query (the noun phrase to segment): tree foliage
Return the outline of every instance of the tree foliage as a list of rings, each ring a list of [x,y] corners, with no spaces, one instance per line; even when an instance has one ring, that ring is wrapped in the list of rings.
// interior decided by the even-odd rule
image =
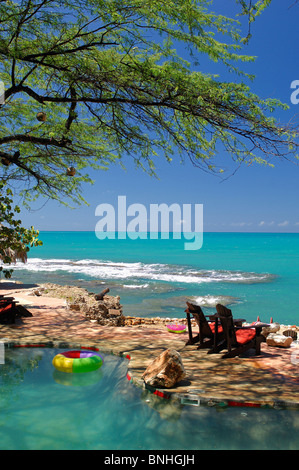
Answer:
[[[32,227],[29,229],[23,228],[21,220],[16,218],[16,214],[20,213],[20,209],[19,206],[14,206],[13,202],[11,189],[5,187],[4,183],[0,181],[0,259],[5,266],[9,265],[18,260],[25,262],[27,257],[27,252],[29,251],[29,247],[41,245],[42,242],[38,240],[39,232]],[[0,265],[0,273],[3,272],[5,277],[9,278],[13,270],[1,267]]]
[[[278,124],[271,114],[278,108],[287,108],[277,100],[261,98],[252,92],[246,82],[248,78],[238,66],[255,59],[241,53],[242,43],[247,42],[251,34],[250,26],[271,1],[238,0],[239,13],[248,17],[248,31],[243,38],[238,21],[212,12],[213,2],[205,0],[129,0],[125,2],[120,0],[7,0],[0,3],[0,79],[5,83],[5,102],[0,109],[0,176],[5,183],[19,182],[29,200],[42,194],[55,199],[81,201],[80,189],[82,182],[90,181],[87,168],[107,169],[113,163],[122,163],[124,157],[130,156],[138,165],[153,175],[156,155],[163,155],[169,162],[173,157],[188,158],[204,171],[219,173],[223,170],[217,166],[217,151],[222,147],[237,162],[255,162],[269,164],[281,157],[290,158],[297,152],[296,130]],[[200,70],[200,60],[204,55],[238,75],[236,81],[226,82]],[[76,168],[76,176],[69,177],[68,167]]]

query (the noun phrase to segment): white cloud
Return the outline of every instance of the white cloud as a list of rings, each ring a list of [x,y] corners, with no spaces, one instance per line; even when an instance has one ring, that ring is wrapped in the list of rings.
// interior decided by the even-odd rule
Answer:
[[[249,222],[250,223],[246,222],[235,222],[231,223],[231,226],[240,227],[249,226],[253,224]]]
[[[289,225],[289,221],[286,221],[279,223],[278,226],[283,227]]]
[[[275,225],[275,222],[273,221],[268,222],[264,221],[262,221],[258,224],[260,227],[265,226],[271,226]],[[284,221],[284,222],[277,225],[281,226],[285,226],[289,224],[289,222],[288,221]]]

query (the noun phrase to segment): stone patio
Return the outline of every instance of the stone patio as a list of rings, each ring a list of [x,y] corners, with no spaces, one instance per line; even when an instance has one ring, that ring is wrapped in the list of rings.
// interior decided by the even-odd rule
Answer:
[[[28,346],[38,346],[71,348],[76,347],[97,347],[100,351],[128,357],[128,379],[138,386],[148,389],[141,377],[147,366],[151,362],[165,349],[172,348],[180,353],[188,376],[173,389],[157,390],[151,388],[152,392],[167,399],[176,400],[183,404],[198,405],[241,406],[249,406],[299,409],[299,349],[292,347],[287,349],[271,347],[262,342],[262,355],[243,358],[222,359],[220,354],[208,355],[206,350],[198,350],[196,345],[186,346],[187,333],[177,334],[169,333],[164,324],[152,325],[142,325],[106,328],[90,322],[82,314],[68,310],[64,300],[40,296],[28,295],[32,286],[4,283],[0,283],[0,293],[13,296],[31,312],[33,317],[18,319],[15,325],[0,325],[0,340],[5,340],[7,347]]]

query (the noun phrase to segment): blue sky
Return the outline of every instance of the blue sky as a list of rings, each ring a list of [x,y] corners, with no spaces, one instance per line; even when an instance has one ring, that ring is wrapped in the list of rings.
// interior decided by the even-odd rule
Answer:
[[[90,205],[71,210],[52,201],[46,202],[41,200],[35,203],[33,211],[22,210],[21,216],[24,226],[33,225],[41,230],[94,230],[96,224],[95,209],[98,204],[105,203],[116,205],[118,196],[126,195],[128,204],[141,203],[148,207],[152,203],[204,204],[204,231],[231,232],[299,232],[299,187],[298,183],[299,167],[285,161],[278,161],[274,169],[257,165],[242,167],[235,174],[225,181],[194,168],[188,160],[182,165],[176,160],[169,164],[161,158],[156,162],[159,179],[155,179],[135,169],[131,160],[126,160],[127,172],[117,166],[111,166],[108,172],[91,172],[92,177],[95,181],[94,186],[83,186],[83,195]],[[273,0],[272,4],[252,26],[253,37],[243,52],[257,57],[256,62],[246,66],[246,71],[255,74],[256,78],[251,87],[253,91],[263,98],[277,98],[290,106],[290,110],[278,112],[277,116],[283,123],[298,122],[299,105],[291,104],[291,83],[299,78],[298,42],[299,34],[298,24],[299,4],[295,5],[290,9],[293,0]],[[222,8],[222,12],[228,16],[235,10],[235,2],[231,0],[216,0],[214,9]],[[204,71],[212,73],[217,72],[217,66],[203,61]],[[238,78],[227,73],[220,79],[231,81]],[[228,167],[233,168],[228,156],[220,154],[221,160],[228,159]]]

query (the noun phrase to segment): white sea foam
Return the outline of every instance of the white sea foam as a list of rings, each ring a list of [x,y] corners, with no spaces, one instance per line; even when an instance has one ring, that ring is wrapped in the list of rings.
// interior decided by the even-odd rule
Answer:
[[[132,289],[143,289],[149,287],[149,284],[147,283],[145,284],[141,284],[137,285],[133,284],[123,284],[123,288]]]
[[[160,264],[149,264],[137,262],[115,262],[90,259],[75,260],[65,259],[50,259],[30,258],[25,265],[19,262],[12,266],[14,270],[27,270],[33,272],[62,272],[89,276],[95,279],[107,279],[132,280],[141,282],[146,280],[179,283],[193,283],[197,284],[218,282],[235,283],[256,283],[267,282],[273,279],[273,275],[265,273],[258,273],[224,270],[196,270],[193,268],[176,265]],[[126,284],[131,288],[140,288],[142,285],[133,282],[132,284]],[[143,282],[143,286],[147,285]]]
[[[238,302],[238,299],[234,297],[228,296],[218,295],[207,295],[205,296],[198,296],[193,299],[192,300],[198,305],[202,307],[211,308],[215,307],[219,303],[226,306],[226,305],[230,305]]]

